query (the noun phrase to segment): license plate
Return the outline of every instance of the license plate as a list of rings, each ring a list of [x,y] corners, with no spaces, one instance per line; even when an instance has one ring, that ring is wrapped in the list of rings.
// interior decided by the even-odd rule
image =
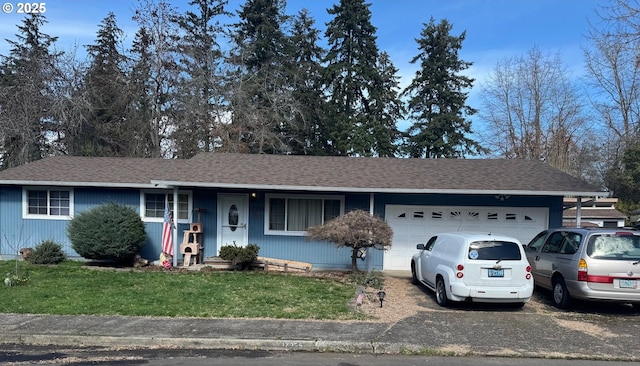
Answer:
[[[636,289],[637,287],[637,280],[633,279],[620,279],[619,282],[619,287],[622,288],[629,288]]]
[[[495,269],[489,268],[488,271],[488,277],[504,277],[504,269]]]

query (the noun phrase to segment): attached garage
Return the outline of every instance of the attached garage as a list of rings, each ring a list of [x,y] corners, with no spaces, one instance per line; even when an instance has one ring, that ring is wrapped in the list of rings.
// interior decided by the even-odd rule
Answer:
[[[385,253],[383,269],[388,270],[409,270],[411,257],[415,253],[416,244],[425,243],[428,238],[439,232],[460,231],[468,231],[501,234],[518,238],[522,243],[526,243],[538,233],[548,227],[549,208],[535,207],[490,207],[454,206],[398,205],[385,205],[385,219],[394,231],[392,247]]]

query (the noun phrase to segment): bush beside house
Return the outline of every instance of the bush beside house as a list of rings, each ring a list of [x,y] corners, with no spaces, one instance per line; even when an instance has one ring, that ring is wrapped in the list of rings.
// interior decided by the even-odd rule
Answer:
[[[25,259],[28,262],[32,264],[58,264],[64,261],[66,257],[62,248],[62,245],[52,240],[44,240],[33,249],[26,254]]]
[[[114,203],[108,203],[94,208],[78,215],[72,219],[67,229],[68,236],[75,251],[81,256],[87,259],[108,261],[123,264],[131,265],[136,255],[142,248],[146,240],[145,226],[136,210],[130,207]]]
[[[259,246],[255,244],[249,244],[245,247],[238,246],[234,244],[235,245],[226,245],[221,247],[219,255],[223,260],[231,261],[232,264],[242,270],[246,269],[252,265],[257,259],[259,250]]]

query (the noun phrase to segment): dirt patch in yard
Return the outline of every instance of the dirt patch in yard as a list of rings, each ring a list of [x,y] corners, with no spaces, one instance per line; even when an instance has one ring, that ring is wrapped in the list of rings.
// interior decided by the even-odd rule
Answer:
[[[410,278],[385,277],[385,281],[384,290],[386,295],[381,308],[377,293],[379,290],[371,289],[365,289],[367,300],[357,307],[357,311],[361,311],[374,318],[374,321],[394,323],[408,317],[414,316],[420,311],[425,311],[426,309],[418,304],[417,297],[415,294],[415,287],[411,282]]]

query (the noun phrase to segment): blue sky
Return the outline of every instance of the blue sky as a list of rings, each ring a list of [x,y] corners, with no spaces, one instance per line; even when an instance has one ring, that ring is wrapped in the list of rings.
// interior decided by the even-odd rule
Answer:
[[[466,74],[476,79],[476,84],[468,103],[477,108],[474,101],[478,87],[501,59],[524,55],[536,45],[542,52],[559,53],[568,68],[577,76],[583,72],[583,58],[581,46],[585,44],[584,36],[588,30],[588,20],[597,20],[595,10],[610,3],[608,0],[370,0],[373,24],[377,29],[379,50],[388,52],[400,73],[402,86],[406,86],[413,77],[416,67],[408,63],[418,52],[415,40],[419,36],[424,24],[432,17],[438,22],[446,18],[453,26],[452,35],[458,35],[466,30],[466,37],[459,55],[463,60],[474,63]],[[45,2],[48,23],[43,32],[59,37],[57,48],[67,51],[75,45],[81,46],[93,43],[99,23],[111,11],[115,13],[119,26],[125,31],[128,43],[132,40],[137,28],[131,17],[137,0],[98,1],[94,0],[50,0]],[[294,14],[303,8],[307,8],[316,21],[316,27],[324,31],[326,22],[331,19],[325,10],[340,0],[287,0],[287,14]],[[18,2],[7,1],[15,7],[13,13],[0,13],[0,54],[7,55],[9,47],[5,39],[14,39],[23,16],[15,12]],[[187,8],[188,0],[174,0],[173,4],[183,10]],[[229,10],[237,11],[242,0],[230,0]]]

